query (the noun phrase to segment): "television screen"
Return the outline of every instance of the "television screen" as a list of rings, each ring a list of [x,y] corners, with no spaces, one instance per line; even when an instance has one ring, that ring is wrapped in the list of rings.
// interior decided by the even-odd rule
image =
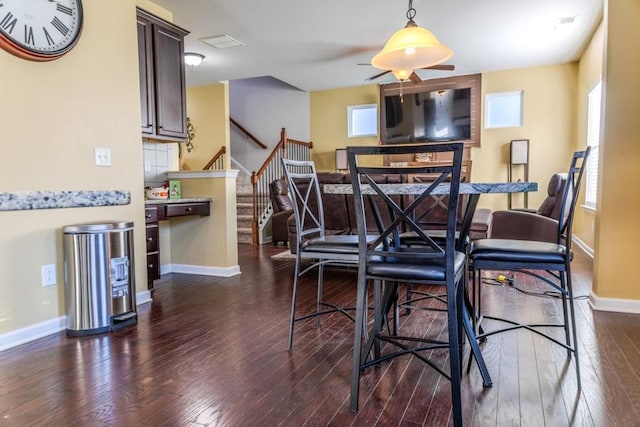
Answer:
[[[460,89],[447,89],[397,95],[388,95],[384,97],[386,125],[384,131],[383,140],[387,143],[432,142],[467,140],[471,138],[471,88],[462,88]]]

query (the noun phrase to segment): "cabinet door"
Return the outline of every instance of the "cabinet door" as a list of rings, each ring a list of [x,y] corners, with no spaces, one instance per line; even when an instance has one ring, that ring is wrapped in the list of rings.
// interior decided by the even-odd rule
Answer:
[[[154,25],[154,40],[156,107],[156,133],[160,136],[179,138],[186,138],[185,76],[185,71],[183,57],[184,48],[183,43],[183,34],[175,32],[170,28]]]
[[[143,134],[153,134],[155,131],[154,123],[155,119],[154,108],[155,110],[153,75],[153,63],[152,26],[151,22],[138,15],[137,24],[138,47],[141,111],[141,125]]]

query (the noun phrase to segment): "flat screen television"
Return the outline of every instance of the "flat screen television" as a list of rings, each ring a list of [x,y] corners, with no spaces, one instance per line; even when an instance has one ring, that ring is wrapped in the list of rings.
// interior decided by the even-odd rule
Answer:
[[[384,85],[381,89],[380,120],[381,140],[385,144],[428,142],[464,141],[470,145],[479,145],[477,125],[479,108],[477,102],[479,95],[479,79],[474,75],[455,78],[427,80],[415,85],[409,83]]]

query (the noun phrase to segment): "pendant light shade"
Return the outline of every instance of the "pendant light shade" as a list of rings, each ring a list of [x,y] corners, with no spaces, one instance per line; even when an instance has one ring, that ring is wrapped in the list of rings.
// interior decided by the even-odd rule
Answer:
[[[415,15],[415,10],[412,6],[412,0],[410,0],[407,14],[408,22],[405,27],[393,34],[389,39],[382,50],[378,54],[374,56],[371,62],[374,67],[386,70],[414,70],[439,64],[447,60],[452,57],[453,51],[445,45],[441,44],[437,38],[428,30],[419,26],[412,20]]]

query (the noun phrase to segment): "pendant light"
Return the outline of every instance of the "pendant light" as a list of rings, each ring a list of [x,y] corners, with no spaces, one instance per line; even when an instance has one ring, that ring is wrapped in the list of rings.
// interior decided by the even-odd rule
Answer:
[[[405,27],[393,34],[389,39],[382,50],[378,54],[374,56],[371,62],[374,67],[385,70],[410,70],[409,75],[414,70],[439,64],[451,58],[453,54],[452,50],[439,42],[437,38],[427,29],[417,26],[413,19],[416,15],[416,11],[412,6],[413,0],[409,0],[407,15],[408,22]]]

